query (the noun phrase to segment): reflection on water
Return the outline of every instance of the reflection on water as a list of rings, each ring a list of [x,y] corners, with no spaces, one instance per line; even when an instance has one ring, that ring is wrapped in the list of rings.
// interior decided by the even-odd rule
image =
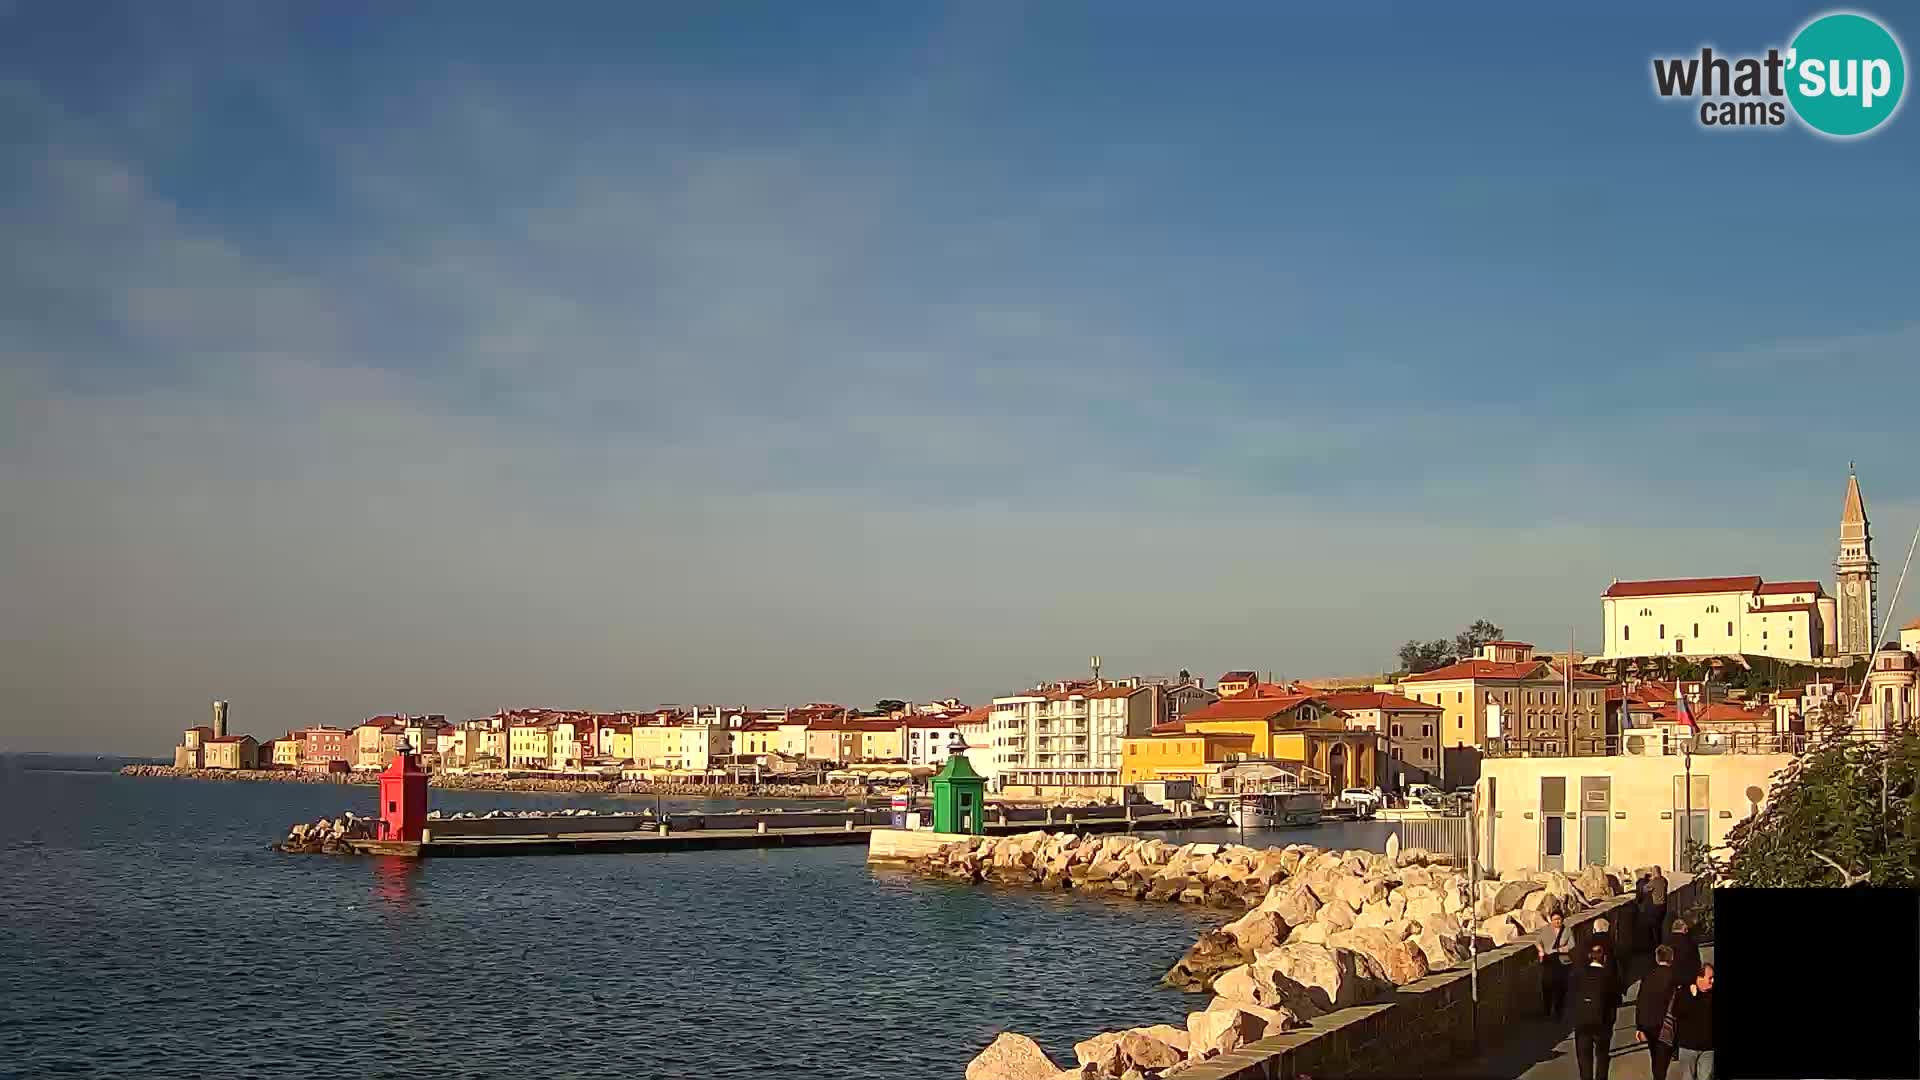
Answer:
[[[373,897],[376,902],[402,909],[413,908],[415,882],[422,871],[421,860],[392,856],[380,856],[372,859],[374,879]]]

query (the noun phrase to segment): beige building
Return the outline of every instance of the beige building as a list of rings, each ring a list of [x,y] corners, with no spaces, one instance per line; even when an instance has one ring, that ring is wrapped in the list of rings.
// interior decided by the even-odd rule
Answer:
[[[206,741],[214,736],[213,728],[203,725],[184,729],[182,742],[174,748],[174,768],[189,769],[204,767],[205,756],[204,749]]]
[[[353,728],[354,770],[377,770],[384,769],[407,732],[402,717],[398,716],[379,716]]]
[[[544,769],[548,767],[552,757],[553,732],[551,723],[542,719],[529,722],[515,723],[508,730],[508,767],[518,769]]]
[[[1891,642],[1875,654],[1865,680],[1864,692],[1854,717],[1854,728],[1862,732],[1882,734],[1897,726],[1914,724],[1920,717],[1920,658]]]
[[[1691,757],[1692,813],[1688,813],[1685,758],[1651,751],[1645,754],[1598,757],[1486,757],[1476,789],[1476,820],[1483,863],[1493,871],[1555,869],[1575,871],[1586,865],[1687,869],[1686,842],[1690,839],[1709,848],[1723,847],[1729,829],[1763,807],[1776,774],[1793,760],[1786,754],[1696,753]]]
[[[1445,711],[1440,705],[1423,703],[1397,693],[1378,691],[1327,692],[1322,698],[1328,706],[1345,715],[1348,729],[1377,732],[1381,737],[1377,746],[1389,763],[1382,770],[1382,786],[1399,790],[1412,783],[1438,783],[1441,754],[1440,730]]]
[[[274,741],[272,763],[276,768],[298,768],[301,762],[305,741],[304,732],[290,732],[284,737]]]
[[[1543,751],[1604,752],[1606,744],[1606,693],[1610,680],[1578,671],[1568,673],[1534,657],[1532,644],[1503,641],[1484,644],[1479,657],[1400,679],[1399,693],[1419,703],[1440,706],[1440,783],[1448,787],[1465,784],[1477,777],[1478,752],[1499,739],[1503,745],[1535,747]]]
[[[249,770],[256,768],[258,743],[251,735],[223,735],[206,737],[202,743],[204,758],[202,767],[209,769]]]

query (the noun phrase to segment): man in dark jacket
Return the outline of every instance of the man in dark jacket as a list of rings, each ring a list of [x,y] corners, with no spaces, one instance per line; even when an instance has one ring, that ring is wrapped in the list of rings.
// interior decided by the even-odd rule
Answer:
[[[1650,911],[1651,931],[1649,939],[1658,943],[1664,938],[1668,898],[1669,883],[1663,875],[1661,867],[1654,866],[1648,879],[1647,900]]]
[[[1636,1041],[1645,1045],[1649,1051],[1652,1080],[1665,1080],[1673,1055],[1673,1046],[1662,1038],[1662,1028],[1678,984],[1674,981],[1673,952],[1671,946],[1661,945],[1654,952],[1655,966],[1642,977],[1636,996]]]
[[[1673,1008],[1676,1051],[1675,1061],[1680,1065],[1680,1080],[1713,1080],[1714,1060],[1712,993],[1714,982],[1714,968],[1710,963],[1701,966],[1692,984],[1681,988],[1676,995]]]
[[[1606,1080],[1609,1066],[1610,1046],[1616,1013],[1621,997],[1621,988],[1612,963],[1601,946],[1591,944],[1587,950],[1587,961],[1574,976],[1569,995],[1575,1038],[1576,1061],[1581,1080]]]
[[[1605,950],[1607,961],[1613,972],[1615,980],[1625,986],[1625,974],[1608,919],[1601,917],[1593,920],[1591,933],[1588,939],[1589,946],[1597,946]]]
[[[1692,936],[1689,925],[1684,918],[1675,917],[1665,942],[1674,950],[1675,984],[1683,987],[1693,982],[1700,970],[1700,959],[1698,946]]]

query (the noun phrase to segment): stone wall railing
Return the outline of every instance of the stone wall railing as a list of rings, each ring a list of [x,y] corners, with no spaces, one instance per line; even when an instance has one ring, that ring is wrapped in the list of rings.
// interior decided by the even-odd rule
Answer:
[[[1477,1005],[1473,998],[1471,973],[1465,968],[1445,970],[1400,987],[1389,1001],[1347,1008],[1312,1020],[1309,1026],[1265,1039],[1186,1067],[1179,1073],[1181,1080],[1290,1080],[1298,1076],[1418,1075],[1421,1071],[1463,1061],[1501,1044],[1515,1025],[1539,1017],[1541,972],[1534,945],[1530,938],[1480,954]],[[1583,947],[1594,919],[1605,916],[1624,957],[1645,951],[1631,896],[1610,898],[1567,919]],[[1683,911],[1695,902],[1693,881],[1684,874],[1671,878],[1669,911]]]

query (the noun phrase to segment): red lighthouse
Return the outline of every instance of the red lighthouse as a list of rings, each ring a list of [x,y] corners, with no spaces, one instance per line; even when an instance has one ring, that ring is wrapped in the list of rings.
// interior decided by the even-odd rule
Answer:
[[[427,776],[410,747],[403,739],[398,746],[393,760],[380,775],[379,794],[381,806],[379,840],[418,842],[421,838],[427,815]]]

